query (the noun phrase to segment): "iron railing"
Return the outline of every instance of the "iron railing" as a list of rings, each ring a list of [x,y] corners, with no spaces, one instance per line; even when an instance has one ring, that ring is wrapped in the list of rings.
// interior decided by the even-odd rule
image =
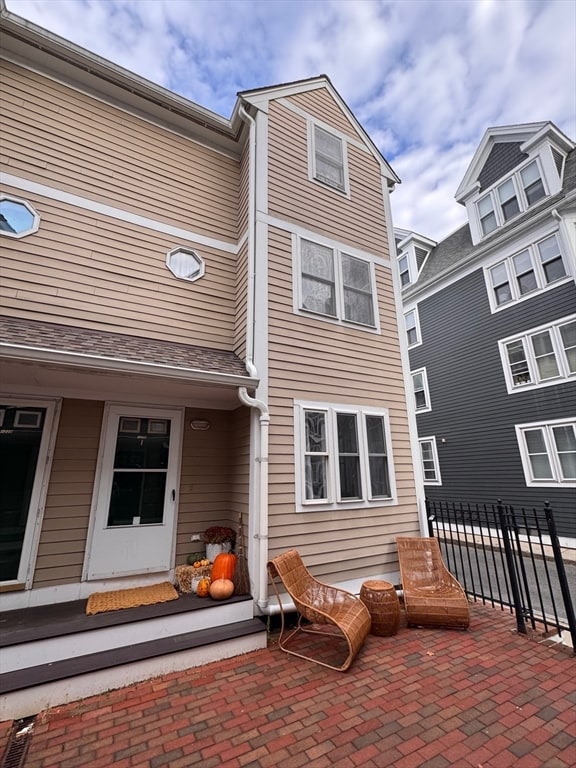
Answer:
[[[535,632],[542,627],[546,634],[569,632],[576,654],[576,623],[573,597],[571,593],[569,575],[572,584],[576,583],[576,565],[564,562],[552,510],[547,502],[543,511],[514,508],[499,502],[492,505],[433,501],[426,499],[429,534],[438,538],[447,566],[462,584],[466,592],[477,601],[508,609],[515,614],[518,632],[526,633],[529,624]]]

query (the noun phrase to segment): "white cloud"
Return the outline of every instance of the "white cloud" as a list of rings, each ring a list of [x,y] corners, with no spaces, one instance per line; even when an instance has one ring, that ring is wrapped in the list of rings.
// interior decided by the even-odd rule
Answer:
[[[392,196],[395,223],[439,240],[464,221],[464,209],[454,202],[454,194],[486,127],[551,119],[572,138],[576,133],[576,97],[572,83],[576,64],[574,45],[575,5],[567,0],[366,0],[40,0],[6,0],[10,10],[220,114],[230,115],[237,91],[326,73],[404,182]]]

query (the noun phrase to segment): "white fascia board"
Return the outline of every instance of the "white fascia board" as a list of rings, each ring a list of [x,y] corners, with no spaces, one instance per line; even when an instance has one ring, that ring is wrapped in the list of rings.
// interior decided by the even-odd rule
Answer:
[[[563,133],[552,123],[548,122],[543,125],[542,129],[529,138],[521,145],[520,150],[525,153],[530,153],[537,145],[545,140],[553,141],[558,147],[567,152],[573,149],[576,145],[573,141]]]
[[[0,342],[0,359],[55,364],[78,368],[85,368],[102,371],[137,374],[185,381],[211,383],[237,387],[241,386],[250,389],[256,388],[259,380],[252,377],[206,371],[201,369],[178,367],[155,363],[143,362],[110,357],[60,351],[46,348],[25,346]]]

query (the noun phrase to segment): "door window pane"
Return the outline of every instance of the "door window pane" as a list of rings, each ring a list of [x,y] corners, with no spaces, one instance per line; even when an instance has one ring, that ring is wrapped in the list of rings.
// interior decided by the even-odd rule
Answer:
[[[158,473],[132,472],[114,472],[114,475],[107,526],[117,526],[139,524],[158,524],[163,522],[166,481],[166,475],[163,471]]]

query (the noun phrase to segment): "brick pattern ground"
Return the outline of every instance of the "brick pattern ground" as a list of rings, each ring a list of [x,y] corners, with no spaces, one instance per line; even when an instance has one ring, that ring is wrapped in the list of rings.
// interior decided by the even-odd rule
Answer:
[[[268,649],[149,681],[44,712],[38,717],[25,768],[211,768],[285,768],[339,766],[346,768],[446,768],[571,768],[576,765],[576,658],[564,648],[541,643],[516,634],[514,618],[489,607],[473,605],[470,632],[403,628],[392,638],[370,636],[348,673],[338,673],[282,653],[272,640]],[[0,724],[0,739],[9,729],[10,723]]]

